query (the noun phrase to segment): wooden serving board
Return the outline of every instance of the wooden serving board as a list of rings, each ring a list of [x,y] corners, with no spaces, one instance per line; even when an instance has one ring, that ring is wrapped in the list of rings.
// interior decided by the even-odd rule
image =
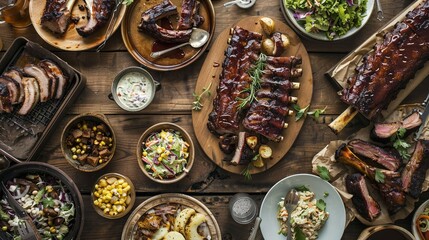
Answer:
[[[228,163],[228,161],[224,161],[225,157],[231,159],[233,156],[226,156],[220,149],[218,145],[219,139],[208,130],[207,126],[208,116],[213,108],[213,100],[216,95],[216,90],[219,83],[219,76],[222,71],[222,64],[224,60],[224,52],[227,47],[227,40],[229,36],[230,28],[223,30],[212,46],[200,72],[196,85],[195,93],[201,93],[203,88],[207,87],[212,83],[210,90],[212,94],[208,97],[205,95],[202,99],[203,107],[201,111],[192,111],[192,120],[195,134],[198,141],[203,150],[208,157],[221,168],[230,172],[240,174],[247,165],[235,166]],[[302,62],[303,76],[295,80],[301,83],[300,89],[292,91],[292,96],[298,97],[298,105],[302,107],[309,105],[312,97],[313,87],[313,81],[310,60],[307,52],[299,37],[286,25],[282,21],[275,20],[275,30],[284,33],[289,37],[291,44],[287,50],[283,53],[283,56],[298,56],[302,57]],[[265,160],[264,168],[252,168],[249,172],[253,174],[265,171],[273,166],[283,158],[289,150],[297,137],[303,125],[304,120],[295,121],[295,116],[287,116],[286,121],[290,126],[283,131],[284,140],[278,143],[270,142],[268,144],[273,150],[272,160]],[[253,16],[242,19],[231,27],[238,26],[251,31],[262,33],[262,29],[259,23],[260,16]]]
[[[77,0],[73,7],[71,16],[80,18],[76,25],[72,20],[66,31],[63,35],[55,34],[48,29],[41,26],[41,18],[43,14],[46,3],[46,0],[31,0],[29,7],[31,21],[36,31],[42,39],[52,46],[67,51],[84,51],[98,46],[104,41],[106,33],[110,20],[102,27],[89,36],[84,38],[77,33],[76,28],[87,25],[87,11],[79,9],[79,6],[86,6],[85,1],[83,0]],[[126,11],[127,6],[123,5],[118,9],[117,18],[113,27],[113,31],[111,35],[118,29]]]

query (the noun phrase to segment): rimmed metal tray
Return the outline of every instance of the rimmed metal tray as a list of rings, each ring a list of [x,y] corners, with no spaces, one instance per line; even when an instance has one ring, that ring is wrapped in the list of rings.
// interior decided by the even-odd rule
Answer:
[[[58,64],[64,72],[68,75],[69,83],[64,96],[60,100],[52,99],[44,103],[38,103],[36,107],[28,114],[24,116],[16,114],[16,110],[20,107],[14,107],[15,110],[11,113],[0,113],[0,154],[4,155],[8,158],[16,162],[36,160],[38,151],[45,141],[60,118],[61,118],[65,111],[77,97],[84,87],[86,82],[86,78],[82,74],[51,52],[45,49],[38,44],[30,41],[22,37],[17,37],[0,61],[0,73],[2,73],[11,67],[22,67],[28,63],[36,63],[43,59],[49,59]]]

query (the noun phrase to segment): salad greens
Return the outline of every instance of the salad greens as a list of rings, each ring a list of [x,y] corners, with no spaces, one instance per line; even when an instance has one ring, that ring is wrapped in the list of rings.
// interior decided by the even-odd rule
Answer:
[[[353,28],[361,26],[362,20],[366,15],[366,10],[367,0],[284,0],[284,6],[293,11],[293,15],[296,20],[304,25],[305,31],[310,33],[325,32],[326,36],[330,41],[337,37],[344,35]]]
[[[182,137],[180,132],[172,129],[164,129],[159,132],[155,132],[150,135],[142,145],[142,160],[145,164],[145,168],[152,177],[160,179],[173,178],[186,170],[185,168],[188,162],[189,152],[189,144]]]

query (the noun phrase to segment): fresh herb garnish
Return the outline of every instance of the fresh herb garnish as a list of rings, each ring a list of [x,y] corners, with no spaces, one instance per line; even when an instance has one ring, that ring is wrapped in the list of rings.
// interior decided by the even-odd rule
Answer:
[[[238,98],[236,99],[240,102],[239,106],[239,110],[249,105],[255,100],[256,100],[256,95],[255,97],[256,92],[260,87],[260,83],[264,68],[265,68],[266,61],[267,57],[264,53],[260,53],[258,59],[254,65],[249,69],[248,73],[252,81],[249,87],[241,91],[241,93],[248,93],[248,96],[245,98]]]
[[[379,183],[384,183],[385,177],[385,176],[380,169],[376,169],[375,174],[375,181]]]
[[[399,128],[396,133],[396,134],[392,136],[390,140],[393,144],[393,146],[398,152],[403,159],[408,160],[410,157],[410,153],[409,155],[408,150],[411,146],[412,145],[408,143],[403,139],[405,135],[406,131],[406,129],[404,128]]]
[[[298,240],[305,240],[306,238],[305,234],[302,231],[299,227],[295,227],[295,239]],[[289,236],[288,237],[289,239]]]
[[[123,4],[128,6],[129,5],[133,3],[133,0],[123,0],[122,3]]]
[[[318,201],[317,199],[316,206],[316,207],[320,209],[321,211],[325,211],[326,207],[326,203],[323,199],[319,199]]]
[[[55,204],[52,198],[48,197],[49,198],[44,198],[42,201],[43,206],[44,208],[51,207],[51,208],[54,207]]]
[[[301,108],[299,105],[295,104],[294,103],[293,107],[296,111],[295,117],[295,121],[297,121],[307,115],[311,116],[313,119],[317,121],[321,114],[324,114],[326,110],[327,106],[326,105],[324,109],[315,109],[311,111],[307,111],[309,110],[309,105],[304,108]]]
[[[310,191],[308,187],[304,185],[296,187],[295,186],[295,190],[302,192],[306,191]]]
[[[320,177],[325,180],[328,181],[332,180],[331,179],[330,177],[329,170],[324,166],[318,165],[317,168],[317,172],[318,172]]]
[[[328,192],[324,192],[324,196],[325,198],[329,196],[329,193]]]
[[[207,93],[208,96],[212,95],[211,94],[210,89],[212,84],[210,81],[210,84],[206,87],[201,90],[203,90],[201,94],[196,94],[195,92],[193,93],[194,99],[192,110],[199,111],[202,109],[203,105],[201,102],[201,99],[203,95]]]
[[[252,163],[249,163],[245,169],[242,169],[244,170],[240,173],[244,176],[245,180],[249,181],[252,180],[252,176],[250,172],[250,170],[251,170],[253,166],[252,167]]]

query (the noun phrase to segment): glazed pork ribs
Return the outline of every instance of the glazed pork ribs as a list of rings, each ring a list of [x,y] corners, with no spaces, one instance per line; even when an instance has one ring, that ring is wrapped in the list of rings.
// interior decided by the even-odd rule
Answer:
[[[138,27],[139,31],[146,32],[156,39],[168,43],[180,43],[189,41],[192,32],[192,28],[198,26],[204,22],[204,18],[199,15],[200,2],[196,0],[183,0],[182,5],[182,10],[179,15],[179,19],[177,29],[167,29],[156,22],[169,16],[177,14],[177,7],[169,0],[164,0],[163,2],[143,12],[141,16],[141,21]]]
[[[416,72],[429,58],[429,1],[426,0],[416,8],[407,14],[404,20],[396,24],[392,31],[386,33],[382,42],[375,45],[373,51],[364,56],[362,64],[355,69],[355,74],[347,79],[348,87],[343,89],[341,93],[341,100],[354,107],[368,119],[374,119],[382,109],[386,108],[389,104],[406,85]]]
[[[299,83],[293,82],[291,80],[302,75],[302,69],[297,66],[301,64],[301,58],[297,57],[264,57],[263,61],[264,65],[262,72],[258,82],[259,88],[255,89],[253,102],[243,104],[243,99],[249,98],[250,91],[248,91],[253,81],[250,75],[250,71],[258,60],[260,61],[260,55],[262,36],[258,33],[249,31],[239,27],[236,27],[231,30],[231,35],[228,46],[225,52],[225,57],[216,96],[213,102],[213,111],[209,114],[208,125],[209,130],[216,135],[235,134],[239,132],[241,123],[250,132],[262,135],[270,140],[277,142],[283,139],[281,135],[283,128],[288,125],[285,122],[285,116],[289,115],[293,112],[287,106],[292,102],[296,102],[298,98],[290,96],[290,91],[299,88]]]

